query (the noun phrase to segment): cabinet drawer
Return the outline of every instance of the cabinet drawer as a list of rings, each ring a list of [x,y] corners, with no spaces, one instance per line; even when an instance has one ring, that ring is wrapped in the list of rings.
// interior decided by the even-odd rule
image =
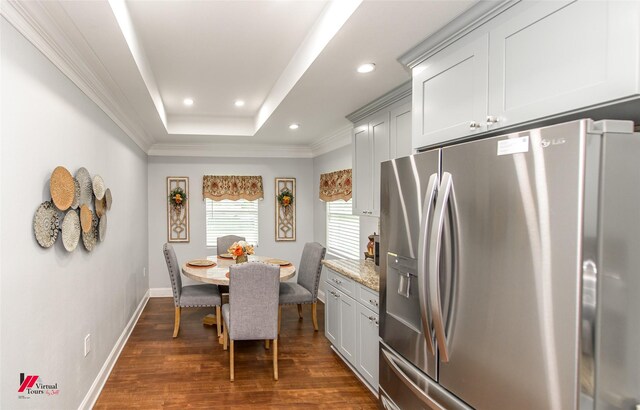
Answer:
[[[327,271],[327,277],[326,281],[331,285],[342,291],[344,293],[354,298],[356,297],[356,283],[342,275],[339,274],[329,269]]]
[[[363,305],[377,313],[379,312],[379,294],[370,289],[363,285],[359,285],[358,292],[358,299]]]

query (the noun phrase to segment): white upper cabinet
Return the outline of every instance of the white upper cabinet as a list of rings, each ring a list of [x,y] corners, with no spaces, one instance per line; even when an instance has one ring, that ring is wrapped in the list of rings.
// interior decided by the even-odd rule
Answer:
[[[373,155],[372,157],[373,146],[370,138],[369,123],[364,123],[354,128],[353,151],[353,167],[352,171],[353,175],[353,215],[367,215],[373,208]]]
[[[603,1],[578,0],[574,1],[523,1],[514,5],[502,3],[494,13],[483,11],[461,16],[460,21],[450,26],[458,28],[465,20],[466,28],[451,32],[448,40],[424,40],[424,59],[418,58],[415,50],[406,54],[415,58],[410,63],[413,76],[413,131],[412,144],[415,149],[506,127],[584,110],[638,97],[640,92],[640,1]]]
[[[554,2],[536,2],[526,7],[490,32],[490,89],[488,114],[498,120],[498,126],[507,126],[533,119],[557,114],[637,94],[638,90],[638,30],[639,20],[638,5],[623,1],[584,1]]]
[[[413,147],[416,148],[485,131],[485,118],[487,114],[488,85],[488,36],[485,35],[470,42],[455,44],[442,53],[435,56],[426,63],[413,70]]]
[[[413,153],[412,149],[411,138],[412,117],[411,112],[411,103],[406,103],[390,111],[390,158],[398,158],[411,155]]]
[[[353,172],[353,214],[361,216],[379,216],[380,210],[380,181],[381,163],[390,159],[412,154],[411,141],[411,104],[410,100],[411,84],[406,83],[357,111],[346,117],[355,123],[352,146]]]

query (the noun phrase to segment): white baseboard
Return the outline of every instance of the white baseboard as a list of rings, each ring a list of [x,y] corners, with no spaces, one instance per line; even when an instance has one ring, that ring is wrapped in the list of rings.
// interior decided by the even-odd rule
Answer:
[[[324,305],[325,301],[325,292],[323,290],[319,289],[318,292],[318,298]]]
[[[78,409],[89,409],[93,408],[116,362],[136,324],[149,299],[150,292],[148,289],[123,331],[106,360],[80,405]]]
[[[149,291],[149,297],[155,298],[158,297],[173,297],[173,293],[172,288],[150,288]]]

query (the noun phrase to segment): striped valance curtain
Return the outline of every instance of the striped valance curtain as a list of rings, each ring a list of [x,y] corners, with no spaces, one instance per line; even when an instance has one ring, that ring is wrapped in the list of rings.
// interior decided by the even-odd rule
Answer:
[[[205,175],[203,178],[203,197],[216,201],[227,200],[236,200],[243,199],[251,201],[264,198],[262,176],[234,176],[212,175]]]
[[[338,171],[322,174],[320,176],[320,181],[319,198],[322,200],[327,202],[341,200],[348,201],[352,196],[352,169],[344,169]]]

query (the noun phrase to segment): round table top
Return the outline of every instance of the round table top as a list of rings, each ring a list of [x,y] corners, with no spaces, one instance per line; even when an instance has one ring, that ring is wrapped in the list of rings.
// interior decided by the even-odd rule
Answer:
[[[216,262],[216,266],[210,267],[195,267],[188,264],[188,262],[183,264],[182,269],[182,273],[186,276],[197,281],[210,284],[223,285],[229,285],[229,278],[226,276],[229,271],[229,266],[235,264],[235,260],[222,258],[217,256],[208,256],[206,259]],[[284,281],[295,276],[296,269],[293,264],[280,267],[280,281]],[[248,255],[249,262],[254,261],[269,263],[274,258],[254,255]]]

